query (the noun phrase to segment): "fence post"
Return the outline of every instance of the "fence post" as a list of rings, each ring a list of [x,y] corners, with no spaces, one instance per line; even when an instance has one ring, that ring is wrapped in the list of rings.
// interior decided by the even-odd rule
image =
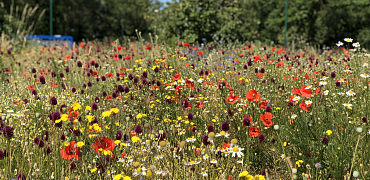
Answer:
[[[287,44],[287,24],[288,10],[288,0],[286,0],[285,9],[285,36],[284,47],[286,48],[287,47],[286,42]]]
[[[53,0],[50,0],[50,23],[49,21],[50,25],[50,34],[52,37],[53,33],[53,19],[52,21],[53,15]]]

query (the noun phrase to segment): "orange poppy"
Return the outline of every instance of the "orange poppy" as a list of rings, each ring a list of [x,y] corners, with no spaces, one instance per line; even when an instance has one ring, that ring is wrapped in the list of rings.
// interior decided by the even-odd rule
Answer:
[[[228,97],[227,95],[226,102],[230,104],[235,104],[240,98],[238,96],[234,96],[232,95],[232,91],[230,91],[230,95]]]
[[[94,149],[98,154],[102,152],[100,151],[98,150],[101,149],[102,149],[106,151],[113,151],[113,150],[115,146],[115,145],[114,141],[109,138],[108,138],[102,137],[104,138],[97,138],[93,144],[91,145],[92,149]]]
[[[277,63],[276,64],[277,67],[284,67],[284,64],[282,60],[281,62]]]
[[[305,111],[308,112],[310,111],[310,108],[309,108],[311,105],[312,104],[306,105],[305,100],[302,100],[302,101],[299,105],[300,108]]]
[[[251,89],[253,90],[250,90],[247,94],[247,100],[249,101],[253,101],[258,99],[261,95],[256,92],[258,91]]]
[[[181,77],[181,75],[179,74],[177,74],[173,76],[173,81],[176,81],[180,79]]]
[[[79,159],[81,158],[80,151],[81,149],[79,147],[75,148],[75,146],[76,142],[70,142],[68,146],[67,147],[63,145],[63,147],[60,151],[61,155],[61,158],[66,159],[72,159],[74,158]]]
[[[222,142],[219,148],[220,150],[224,150],[230,148],[231,144],[230,146],[230,143],[223,142],[223,144]]]
[[[252,137],[258,137],[260,134],[261,130],[255,125],[256,126],[251,126],[249,129],[249,135]]]

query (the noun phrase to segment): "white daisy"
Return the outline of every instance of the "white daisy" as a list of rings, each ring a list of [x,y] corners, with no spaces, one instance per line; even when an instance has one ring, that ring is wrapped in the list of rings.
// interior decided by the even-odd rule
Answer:
[[[207,171],[202,171],[200,174],[204,177],[208,175],[206,172]]]
[[[158,170],[156,171],[155,172],[156,175],[161,175],[162,173],[162,171],[160,170]]]
[[[354,40],[350,38],[345,38],[344,41],[348,42],[352,42]]]
[[[366,78],[370,77],[368,74],[364,73],[365,74],[360,74],[361,77]]]
[[[307,89],[311,89],[313,87],[310,85],[308,85],[304,88]]]
[[[324,81],[320,81],[319,84],[319,85],[323,86],[327,84],[328,83]]]
[[[210,163],[215,164],[217,163],[217,160],[213,159],[210,161]]]
[[[224,131],[220,131],[222,132],[216,134],[215,137],[226,136],[224,137],[229,138],[229,136],[230,134]]]
[[[364,63],[363,66],[364,67],[368,67],[368,63]]]
[[[243,160],[241,159],[242,160],[238,160],[237,163],[242,164],[243,164]]]
[[[203,157],[204,160],[207,160],[209,158],[208,154],[205,154]]]
[[[338,42],[336,45],[338,46],[338,47],[343,45],[343,43],[339,41]]]
[[[237,146],[232,147],[234,148],[229,148],[229,150],[227,156],[229,153],[232,154],[232,157],[235,157],[236,154],[238,157],[239,158],[243,157],[241,156],[244,155],[243,152],[240,152],[245,149],[243,148],[241,148]]]
[[[339,82],[343,83],[347,81],[344,80],[344,78],[342,78],[337,82]]]
[[[323,80],[325,80],[329,78],[329,77],[324,76],[320,79]]]
[[[297,116],[298,115],[294,114],[290,117],[293,119],[295,119]]]
[[[351,104],[346,103],[342,105],[346,107],[351,107],[353,105]]]
[[[340,93],[336,93],[339,95],[344,95],[346,93],[338,92]]]
[[[283,159],[286,157],[285,154],[282,154],[281,157]]]
[[[324,95],[328,95],[329,91],[330,90],[327,90],[323,92]]]
[[[352,96],[357,95],[351,90],[345,93],[349,96]]]
[[[348,69],[347,69],[343,71],[349,73],[352,71]]]
[[[293,98],[293,101],[299,101],[301,99],[299,98],[301,97],[297,96]]]
[[[203,79],[201,78],[197,81],[200,83],[204,82],[203,81]]]
[[[304,104],[308,105],[312,104],[312,101],[309,100],[304,102],[306,103]]]
[[[357,47],[355,48],[360,47],[360,45],[358,41],[357,43],[353,43],[352,46]]]

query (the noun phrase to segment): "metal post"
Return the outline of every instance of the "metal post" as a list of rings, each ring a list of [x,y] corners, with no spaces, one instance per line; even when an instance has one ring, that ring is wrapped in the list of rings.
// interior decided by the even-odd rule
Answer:
[[[286,0],[285,9],[285,36],[284,47],[286,48],[287,47],[286,42],[287,44],[287,24],[288,10],[288,0]]]
[[[52,6],[53,0],[50,0],[50,16],[49,14],[50,18],[50,35],[53,35],[53,19],[52,21],[53,15],[53,4]]]
[[[122,9],[121,24],[121,41],[122,45],[123,43],[124,38],[123,40],[124,33],[124,21],[123,23],[124,19],[124,13],[123,15],[124,11],[124,0],[122,0]]]

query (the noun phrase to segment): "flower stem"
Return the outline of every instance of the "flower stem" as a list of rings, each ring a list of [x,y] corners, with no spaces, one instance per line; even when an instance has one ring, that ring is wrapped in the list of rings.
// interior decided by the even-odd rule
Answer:
[[[350,173],[349,173],[351,176],[352,172],[353,166],[356,155],[356,153],[360,139],[361,135],[359,135],[355,149],[354,154],[353,152],[353,157],[351,165]]]

